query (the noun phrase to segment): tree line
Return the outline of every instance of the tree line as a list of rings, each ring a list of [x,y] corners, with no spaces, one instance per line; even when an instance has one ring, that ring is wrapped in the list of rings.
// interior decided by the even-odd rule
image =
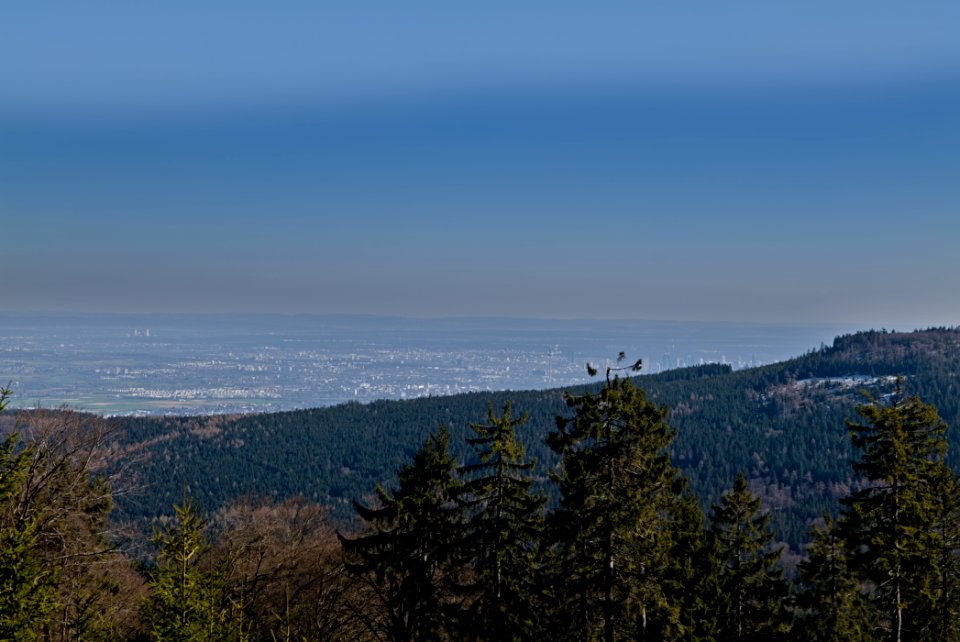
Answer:
[[[353,503],[361,526],[349,532],[335,532],[320,507],[304,500],[237,502],[208,515],[183,491],[183,500],[155,526],[152,552],[136,556],[108,519],[112,497],[105,461],[118,458],[86,416],[66,413],[33,414],[29,428],[10,432],[0,447],[0,639],[23,640],[644,640],[960,640],[960,499],[956,476],[946,464],[946,427],[934,407],[900,390],[857,407],[859,420],[846,424],[857,457],[852,467],[856,480],[835,518],[827,514],[812,529],[805,557],[794,576],[784,574],[769,515],[741,473],[706,513],[669,454],[675,434],[666,411],[620,373],[640,368],[638,364],[608,368],[602,386],[565,395],[566,406],[545,441],[558,463],[543,480],[521,441],[526,416],[516,416],[509,402],[471,427],[470,453],[461,458],[452,451],[450,433],[441,426],[398,469],[395,483]]]

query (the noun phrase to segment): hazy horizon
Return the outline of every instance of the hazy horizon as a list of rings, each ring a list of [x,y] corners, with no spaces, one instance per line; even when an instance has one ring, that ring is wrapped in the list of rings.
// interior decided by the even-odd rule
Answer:
[[[823,328],[833,328],[842,333],[878,330],[909,332],[942,327],[960,327],[958,323],[936,323],[932,324],[921,322],[885,323],[881,322],[866,324],[831,321],[758,321],[746,319],[712,320],[668,318],[612,317],[595,317],[577,316],[563,317],[492,315],[432,315],[335,312],[301,312],[247,311],[239,310],[216,312],[147,311],[140,312],[40,309],[1,309],[0,318],[59,318],[170,319],[198,319],[215,320],[219,318],[231,319],[290,320],[298,319],[341,320],[345,321],[364,320],[379,322],[418,323],[422,322],[503,323],[534,324],[538,323],[575,324],[579,323],[594,324],[668,324],[713,326]]]
[[[14,407],[55,407],[62,405],[104,414],[172,414],[270,412],[378,399],[399,399],[487,391],[561,388],[591,381],[584,364],[612,365],[620,351],[643,360],[642,375],[709,363],[725,363],[738,370],[789,359],[831,343],[835,336],[858,328],[822,325],[754,324],[683,322],[504,319],[419,319],[369,316],[267,315],[70,315],[0,313],[0,380],[13,390]]]
[[[960,324],[960,216],[960,118],[960,41],[954,34],[960,11],[956,3],[810,3],[794,8],[744,1],[714,5],[581,7],[571,3],[454,7],[441,3],[329,8],[295,1],[284,11],[251,3],[65,6],[53,11],[25,2],[7,6],[0,27],[0,56],[18,63],[6,70],[0,112],[1,312],[370,314],[382,316],[632,319],[754,323],[816,323],[907,328]]]

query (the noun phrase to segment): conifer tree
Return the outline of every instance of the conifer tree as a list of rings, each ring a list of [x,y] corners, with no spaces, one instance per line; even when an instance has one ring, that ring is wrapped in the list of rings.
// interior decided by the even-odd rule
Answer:
[[[145,616],[152,639],[158,642],[201,642],[231,639],[226,610],[222,606],[222,587],[218,571],[205,571],[200,564],[209,548],[203,533],[205,524],[197,508],[189,499],[185,499],[182,505],[174,507],[176,521],[155,533],[154,540],[158,548],[156,564],[149,581],[152,596],[145,608]]]
[[[927,623],[925,630],[927,637],[947,642],[960,640],[960,486],[955,474],[945,474],[940,477],[940,486],[935,494],[939,519],[935,529],[938,547],[936,554],[937,573],[935,586],[933,610],[923,618]]]
[[[666,559],[671,544],[668,522],[682,488],[682,478],[670,462],[667,450],[675,432],[666,424],[666,409],[654,405],[629,379],[617,377],[609,367],[606,382],[598,392],[566,397],[567,405],[574,410],[573,418],[557,418],[558,429],[548,437],[548,445],[562,457],[556,477],[561,495],[559,508],[550,518],[556,536],[558,613],[566,617],[558,620],[567,638],[588,640],[645,639],[654,635],[648,628],[650,610],[662,612],[680,607],[670,603],[664,588]],[[639,369],[639,361],[631,369]]]
[[[852,442],[860,451],[860,460],[854,464],[854,470],[866,480],[865,486],[842,500],[844,507],[839,526],[850,553],[850,565],[856,575],[870,590],[869,600],[887,639],[897,641],[928,639],[927,628],[938,609],[937,598],[942,568],[941,552],[948,550],[945,534],[937,527],[944,524],[946,506],[955,501],[946,497],[956,492],[944,460],[946,449],[945,426],[934,408],[914,396],[904,399],[899,386],[889,405],[875,401],[857,408],[864,423],[847,422]]]
[[[761,500],[749,491],[745,477],[741,472],[736,478],[732,489],[722,495],[720,504],[712,506],[710,536],[717,565],[717,579],[721,600],[717,610],[718,640],[774,640],[785,634],[789,628],[783,606],[788,593],[782,569],[778,566],[781,550],[770,547],[774,537],[769,528],[769,513],[760,511]]]
[[[479,461],[460,467],[459,472],[465,479],[461,499],[469,520],[466,526],[467,550],[474,572],[474,578],[469,589],[475,596],[471,609],[470,626],[483,639],[502,641],[533,639],[536,619],[533,580],[536,570],[536,554],[543,523],[542,509],[546,498],[533,491],[534,480],[529,476],[533,463],[525,459],[524,448],[516,438],[516,430],[526,421],[526,415],[513,420],[509,401],[500,416],[495,416],[491,406],[488,410],[487,424],[470,424],[476,436],[466,440],[477,452]]]
[[[38,530],[37,514],[25,514],[17,510],[17,498],[31,458],[31,449],[19,447],[17,433],[10,433],[0,447],[0,640],[32,640],[36,638],[42,624],[55,605],[57,580],[55,569],[45,567],[36,547],[36,538]],[[0,390],[0,412],[6,404],[8,390]]]
[[[92,417],[62,410],[53,412],[36,410],[16,416],[16,432],[9,434],[0,446],[0,639],[32,639],[36,634],[51,642],[69,639],[92,639],[97,635],[122,629],[120,610],[132,609],[137,597],[109,592],[121,578],[129,578],[133,575],[104,535],[112,502],[111,488],[105,479],[93,472],[99,464],[105,429],[104,424]],[[0,389],[0,410],[5,405],[10,391]]]
[[[850,571],[845,542],[839,537],[836,525],[831,517],[826,515],[823,528],[815,527],[812,532],[812,540],[807,552],[808,558],[799,564],[800,583],[797,604],[800,611],[800,617],[793,627],[797,637],[811,641],[830,640],[838,642],[868,642],[875,639],[875,622],[864,600],[859,583]]]
[[[710,605],[717,601],[713,598],[718,592],[714,561],[707,542],[703,515],[697,498],[685,487],[671,514],[667,525],[670,541],[662,583],[665,608],[648,608],[648,640],[713,640],[716,628]]]
[[[459,606],[452,595],[462,564],[464,517],[458,501],[462,487],[455,474],[456,464],[450,452],[448,431],[442,427],[429,437],[410,462],[401,466],[398,472],[398,485],[395,491],[377,487],[379,506],[370,507],[354,502],[357,513],[373,532],[353,538],[340,537],[348,570],[367,582],[379,612],[368,613],[366,625],[378,638],[401,642],[444,639]]]

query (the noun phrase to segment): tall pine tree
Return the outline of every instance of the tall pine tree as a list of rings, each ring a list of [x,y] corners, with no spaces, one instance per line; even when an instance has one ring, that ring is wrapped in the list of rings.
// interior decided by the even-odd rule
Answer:
[[[938,610],[937,595],[941,584],[941,553],[947,549],[944,533],[937,528],[944,524],[946,506],[951,503],[943,493],[955,493],[951,474],[944,462],[946,448],[945,425],[934,408],[914,396],[903,398],[899,386],[889,405],[875,401],[857,408],[864,423],[847,422],[852,441],[861,453],[853,468],[867,481],[864,487],[842,500],[844,508],[840,521],[841,532],[850,551],[850,566],[869,591],[869,600],[886,639],[896,641],[931,639],[927,629]]]
[[[155,533],[154,540],[158,548],[156,567],[150,575],[149,584],[151,591],[150,600],[145,606],[144,612],[152,639],[158,642],[202,642],[239,639],[239,633],[232,630],[224,604],[221,577],[217,569],[207,570],[201,565],[209,548],[204,534],[205,524],[197,507],[187,498],[182,505],[174,507],[175,520]]]
[[[799,589],[797,597],[799,616],[795,626],[796,638],[813,641],[832,640],[836,642],[868,642],[874,639],[875,622],[864,600],[859,583],[849,568],[847,547],[831,517],[825,515],[823,528],[815,527],[812,532],[812,540],[807,551],[808,558],[799,564]]]
[[[56,569],[44,565],[38,550],[38,541],[40,513],[22,510],[21,496],[23,483],[27,479],[33,450],[20,444],[16,433],[10,433],[0,446],[0,639],[29,641],[36,638],[42,624],[55,606],[57,581]],[[0,391],[0,413],[6,404],[9,392],[6,388]]]
[[[710,536],[716,561],[720,602],[717,609],[718,640],[765,641],[779,639],[789,628],[783,606],[788,592],[782,569],[778,565],[781,551],[772,547],[773,534],[769,528],[769,513],[761,510],[761,500],[749,491],[745,477],[739,473],[730,491],[724,493],[719,504],[712,506]]]
[[[684,483],[666,451],[675,433],[666,423],[666,409],[655,405],[628,379],[611,374],[615,369],[608,368],[606,382],[598,392],[566,397],[567,405],[575,412],[572,418],[557,418],[558,429],[548,437],[548,445],[562,457],[556,477],[560,492],[560,505],[550,520],[556,537],[557,575],[555,586],[560,628],[554,635],[583,640],[647,639],[655,636],[649,621],[650,612],[678,611],[680,604],[671,604],[664,586],[671,541],[668,522]]]
[[[513,420],[509,401],[498,418],[490,407],[486,424],[470,424],[476,436],[466,440],[477,451],[478,461],[461,467],[459,471],[465,480],[461,502],[469,515],[466,531],[468,552],[474,572],[474,579],[469,588],[474,595],[470,619],[471,629],[483,639],[501,641],[534,639],[537,619],[533,581],[536,571],[536,555],[543,524],[542,510],[546,498],[533,491],[534,480],[529,476],[533,463],[525,459],[524,448],[516,438],[516,430],[526,421],[526,415]]]
[[[119,610],[133,609],[134,596],[110,593],[117,580],[126,575],[127,567],[104,536],[112,503],[109,483],[93,472],[102,453],[103,423],[78,413],[36,410],[16,416],[16,431],[8,434],[0,445],[0,639],[30,640],[38,635],[47,640],[91,638],[120,624]],[[5,405],[10,391],[0,388],[0,411]]]
[[[713,639],[716,627],[710,606],[715,600],[711,599],[717,592],[715,565],[706,538],[703,514],[697,498],[685,487],[667,522],[670,543],[666,557],[667,563],[663,573],[662,588],[665,598],[660,609],[655,605],[648,612],[647,638],[666,641],[681,640],[688,641]]]
[[[376,637],[397,642],[408,642],[445,639],[459,607],[454,591],[462,569],[463,533],[465,522],[458,500],[461,493],[461,485],[455,473],[456,464],[450,452],[449,433],[442,427],[429,437],[410,461],[398,470],[398,485],[395,491],[377,487],[379,506],[369,507],[355,502],[355,510],[372,532],[354,538],[340,537],[348,570],[366,582],[375,603],[372,612],[365,613],[367,626]]]
[[[937,509],[939,516],[938,522],[935,528],[937,537],[936,562],[937,566],[933,610],[925,616],[927,623],[926,630],[929,637],[945,642],[953,642],[960,641],[960,485],[955,475],[951,474],[940,477],[941,485],[936,492]]]

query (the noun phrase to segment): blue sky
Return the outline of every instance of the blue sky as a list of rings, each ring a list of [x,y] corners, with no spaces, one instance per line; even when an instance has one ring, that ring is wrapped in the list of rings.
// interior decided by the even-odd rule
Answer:
[[[849,323],[894,327],[960,323],[960,116],[960,8],[954,3],[833,2],[779,3],[570,3],[485,4],[360,2],[333,8],[316,3],[172,2],[151,6],[112,2],[46,4],[5,3],[0,28],[0,131],[1,311],[370,313],[421,316],[475,315]]]

